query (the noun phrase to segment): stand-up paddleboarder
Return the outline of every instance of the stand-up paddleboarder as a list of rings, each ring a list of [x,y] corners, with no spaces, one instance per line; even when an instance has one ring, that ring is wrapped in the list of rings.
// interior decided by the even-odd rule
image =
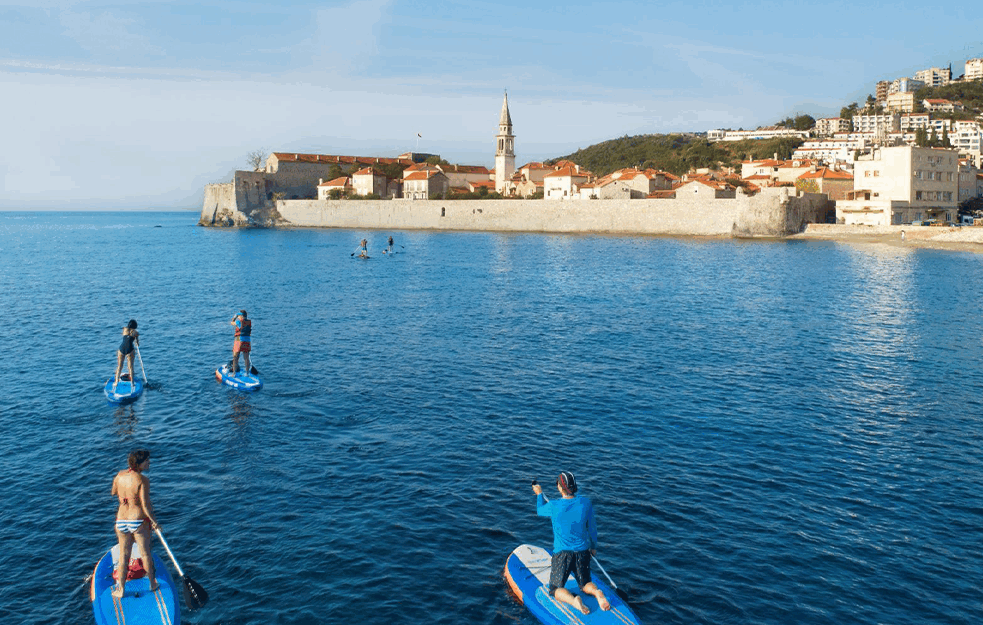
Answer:
[[[531,487],[537,496],[537,515],[551,518],[554,535],[549,594],[558,600],[573,606],[585,614],[589,614],[590,610],[579,596],[563,587],[572,572],[581,591],[594,596],[602,610],[610,610],[610,604],[604,594],[591,580],[590,564],[592,555],[596,555],[597,541],[597,531],[592,504],[588,498],[576,494],[578,487],[573,473],[564,471],[558,476],[556,486],[562,498],[551,501],[547,500],[540,485],[534,481]]]

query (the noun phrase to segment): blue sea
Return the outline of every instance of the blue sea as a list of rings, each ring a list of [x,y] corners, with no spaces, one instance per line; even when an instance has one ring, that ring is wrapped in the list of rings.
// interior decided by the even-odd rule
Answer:
[[[132,448],[151,449],[151,495],[162,528],[180,564],[212,597],[205,609],[182,614],[187,623],[469,623],[533,625],[534,619],[507,594],[502,572],[508,554],[521,543],[551,546],[550,521],[536,516],[531,479],[551,487],[559,470],[571,470],[595,505],[600,536],[599,559],[645,624],[825,625],[976,624],[983,622],[983,371],[983,255],[832,242],[673,239],[649,237],[333,230],[227,230],[199,228],[194,212],[0,213],[0,332],[3,348],[0,412],[0,623],[92,623],[84,579],[114,541],[111,481]],[[114,370],[121,329],[129,318],[138,320],[149,390],[130,407],[108,405],[101,389]],[[213,371],[231,356],[233,313],[242,307],[253,321],[254,360],[266,387],[244,395],[216,382]],[[362,237],[368,237],[370,260],[351,257]],[[398,254],[380,253],[392,233]]]

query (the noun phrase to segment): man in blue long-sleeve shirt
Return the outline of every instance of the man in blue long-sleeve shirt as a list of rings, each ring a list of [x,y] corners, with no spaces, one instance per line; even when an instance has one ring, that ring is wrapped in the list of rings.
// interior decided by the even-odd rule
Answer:
[[[564,471],[558,477],[556,484],[562,498],[552,501],[547,500],[539,484],[533,483],[533,490],[537,496],[537,515],[551,518],[554,535],[549,594],[560,601],[572,605],[585,614],[591,612],[581,598],[563,587],[572,571],[582,592],[588,593],[596,598],[602,610],[610,610],[610,605],[603,593],[591,580],[590,569],[591,556],[596,554],[597,533],[592,504],[588,498],[576,495],[577,485],[572,473]]]

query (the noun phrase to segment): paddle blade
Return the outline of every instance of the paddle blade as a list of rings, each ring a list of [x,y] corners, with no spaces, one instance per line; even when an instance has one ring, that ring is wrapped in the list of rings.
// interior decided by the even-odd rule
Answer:
[[[207,591],[199,584],[190,578],[186,576],[182,578],[183,584],[183,593],[186,605],[191,610],[196,610],[202,607],[208,602],[209,598]]]
[[[256,376],[260,375],[259,371],[254,367],[256,366],[252,366],[251,369],[251,374]]]
[[[627,593],[628,592],[626,592],[620,588],[616,588],[615,591],[616,593],[626,604],[629,603],[629,597]]]

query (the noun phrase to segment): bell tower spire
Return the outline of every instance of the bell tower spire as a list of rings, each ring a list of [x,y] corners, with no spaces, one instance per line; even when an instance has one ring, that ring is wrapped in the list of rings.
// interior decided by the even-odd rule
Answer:
[[[514,137],[512,123],[508,105],[507,90],[504,96],[499,123],[499,130],[496,137],[497,143],[495,162],[495,185],[496,191],[503,194],[508,191],[507,185],[515,171]]]

